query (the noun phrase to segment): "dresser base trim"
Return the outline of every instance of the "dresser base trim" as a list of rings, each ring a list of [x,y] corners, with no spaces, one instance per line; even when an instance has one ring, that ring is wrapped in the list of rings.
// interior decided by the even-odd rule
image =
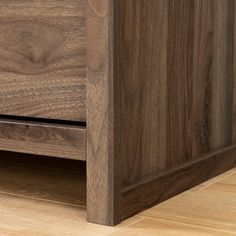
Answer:
[[[183,164],[180,166],[170,170],[164,172],[154,177],[147,179],[128,187],[123,189],[121,203],[121,215],[123,220],[139,212],[155,205],[187,190],[226,171],[236,166],[236,145],[234,145],[229,147],[201,157],[199,159]]]

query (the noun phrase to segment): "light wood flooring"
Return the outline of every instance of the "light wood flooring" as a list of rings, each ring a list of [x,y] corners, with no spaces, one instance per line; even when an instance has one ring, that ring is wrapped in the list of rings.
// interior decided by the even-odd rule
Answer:
[[[108,227],[91,224],[86,222],[85,196],[85,164],[81,162],[81,166],[76,166],[75,162],[70,163],[73,168],[69,166],[51,165],[47,168],[40,161],[35,164],[30,164],[18,157],[18,164],[13,158],[12,161],[3,159],[8,154],[0,152],[0,158],[4,161],[0,161],[0,236],[177,236],[236,235],[236,169],[231,170],[180,195],[135,216],[125,221],[121,224],[115,227]]]

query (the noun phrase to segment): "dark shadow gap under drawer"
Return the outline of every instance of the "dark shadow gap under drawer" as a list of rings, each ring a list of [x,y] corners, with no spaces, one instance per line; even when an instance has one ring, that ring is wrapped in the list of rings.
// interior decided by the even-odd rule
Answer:
[[[30,198],[37,200],[56,202],[68,205],[72,205],[85,208],[86,206],[86,162],[62,159],[33,155],[10,152],[0,151],[0,194],[7,194]]]
[[[16,121],[31,122],[35,122],[51,124],[68,125],[75,126],[86,127],[86,122],[80,121],[61,120],[57,119],[38,118],[32,117],[19,116],[15,116],[0,114],[0,120],[9,120]]]

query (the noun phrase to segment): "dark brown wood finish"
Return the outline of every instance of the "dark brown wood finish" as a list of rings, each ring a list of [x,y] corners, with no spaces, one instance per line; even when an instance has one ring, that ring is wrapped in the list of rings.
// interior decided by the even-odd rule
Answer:
[[[193,80],[193,99],[192,103],[193,117],[193,123],[195,127],[192,134],[193,138],[192,149],[192,154],[195,158],[202,153],[206,153],[210,151],[213,145],[210,139],[212,131],[212,125],[211,118],[212,110],[211,106],[212,100],[212,86],[211,86],[213,77],[212,72],[212,68],[213,60],[212,62],[213,50],[213,10],[211,1],[195,1],[194,21],[199,22],[199,26],[194,28],[194,32],[195,38],[193,44],[194,57],[193,60],[193,76],[196,80]]]
[[[88,42],[87,53],[87,63],[88,67],[87,74],[87,98],[86,102],[87,114],[87,217],[90,222],[109,225],[113,225],[120,222],[119,206],[120,196],[119,162],[118,157],[119,138],[116,126],[118,126],[116,118],[119,114],[115,102],[117,98],[115,95],[115,86],[113,66],[114,61],[113,52],[114,46],[113,21],[114,5],[113,1],[107,0],[88,0],[87,38]]]
[[[74,120],[85,121],[86,117],[85,99],[86,93],[86,66],[85,62],[86,44],[86,31],[85,27],[86,21],[86,1],[82,0],[42,1],[30,1],[26,0],[18,1],[8,1],[0,0],[0,82],[1,86],[0,93],[0,113],[10,115],[26,116],[70,120]]]
[[[126,187],[160,171],[181,165],[185,161],[198,159],[200,155],[232,145],[232,131],[235,125],[232,121],[232,115],[235,109],[233,105],[234,63],[233,59],[235,26],[234,22],[235,12],[235,0],[229,0],[195,0],[150,0],[130,1],[121,0],[117,3],[119,7],[117,22],[119,35],[117,38],[119,47],[115,54],[119,54],[119,72],[116,79],[122,82],[120,94],[121,118],[121,155],[123,166],[123,186]]]
[[[235,127],[233,120],[233,115],[235,111],[233,99],[234,95],[235,65],[234,55],[235,39],[235,0],[196,0],[139,0],[122,0],[114,2],[114,43],[113,60],[114,76],[110,78],[116,86],[113,94],[115,121],[119,122],[117,131],[113,126],[114,140],[120,144],[117,152],[118,158],[110,154],[111,162],[118,159],[121,163],[117,163],[117,171],[120,175],[122,183],[122,196],[120,217],[124,218],[174,195],[235,166],[235,149],[233,140]],[[198,177],[201,168],[202,177]]]
[[[167,72],[167,54],[166,50],[167,46],[167,31],[168,19],[167,15],[168,1],[122,1],[117,2],[119,8],[117,20],[118,27],[119,41],[117,50],[115,54],[119,54],[119,71],[117,75],[117,80],[121,81],[120,101],[121,113],[120,111],[121,121],[120,127],[121,129],[121,153],[120,157],[122,161],[124,184],[128,184],[138,179],[143,176],[154,173],[160,168],[166,166],[166,112],[167,114],[166,105],[167,86],[166,82]]]
[[[80,160],[86,160],[86,132],[85,128],[81,127],[65,125],[47,124],[36,122],[26,122],[7,120],[0,120],[0,144],[1,150],[28,153],[66,158]]]

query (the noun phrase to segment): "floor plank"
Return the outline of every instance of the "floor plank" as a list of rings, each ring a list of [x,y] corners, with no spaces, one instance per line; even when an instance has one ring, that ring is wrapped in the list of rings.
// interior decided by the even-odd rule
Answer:
[[[86,223],[86,213],[85,209],[78,208],[74,206],[59,204],[31,199],[25,199],[21,197],[0,194],[0,236],[7,236],[56,236],[60,235],[67,236],[104,236],[109,235],[112,233],[120,231],[122,227],[125,227],[140,220],[141,216],[137,216],[124,222],[119,226],[115,228]]]
[[[200,188],[197,190],[190,190],[175,197],[144,212],[140,214],[145,217],[165,219],[172,220],[177,222],[186,223],[196,226],[209,227],[217,230],[230,232],[236,235],[236,185],[232,186],[231,184],[229,191],[229,186],[221,184],[221,185],[216,192],[216,187],[220,182],[225,180],[224,175],[223,175],[221,180],[218,176],[218,181],[208,185],[204,188]],[[234,179],[235,175],[233,174],[228,177],[230,179]]]
[[[112,234],[112,236],[118,236],[122,235],[127,236],[224,236],[231,236],[236,234],[233,232],[229,232],[222,230],[218,230],[213,228],[196,226],[197,225],[186,224],[178,222],[166,220],[149,218],[146,218],[126,228],[122,231],[117,233]]]

